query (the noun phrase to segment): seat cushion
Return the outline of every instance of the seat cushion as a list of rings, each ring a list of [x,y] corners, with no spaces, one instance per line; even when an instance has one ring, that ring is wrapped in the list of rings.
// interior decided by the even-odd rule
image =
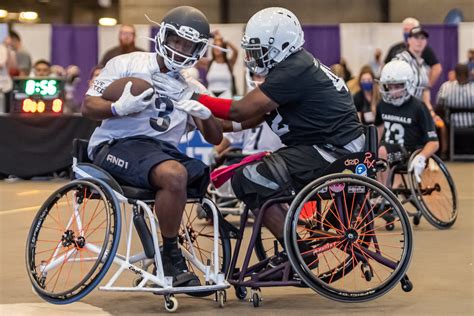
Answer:
[[[130,199],[145,200],[154,200],[155,198],[155,192],[151,190],[143,188],[140,188],[128,186],[121,186],[122,189],[124,193],[124,196]]]

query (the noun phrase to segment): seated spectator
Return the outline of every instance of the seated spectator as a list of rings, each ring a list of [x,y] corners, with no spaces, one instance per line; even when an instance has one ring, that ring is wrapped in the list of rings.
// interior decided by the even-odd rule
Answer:
[[[29,53],[24,49],[22,44],[21,39],[18,33],[12,30],[11,29],[8,36],[5,40],[6,45],[7,45],[15,52],[17,64],[14,71],[12,68],[12,73],[18,76],[28,76],[31,70],[31,57]]]
[[[43,59],[36,61],[33,67],[33,76],[36,77],[47,77],[51,75],[51,64],[47,61]]]
[[[353,96],[358,115],[362,123],[366,125],[373,124],[375,119],[376,107],[380,99],[380,94],[375,82],[374,81],[374,75],[372,71],[370,66],[367,65],[362,67],[358,78],[358,82],[360,87],[360,91]]]
[[[458,111],[464,109],[474,110],[474,82],[469,81],[469,70],[467,65],[463,64],[458,64],[455,68],[456,81],[448,81],[442,84],[437,96],[437,105],[447,110],[454,109]],[[474,112],[461,113],[454,113],[450,115],[450,123],[455,127],[474,127]]]
[[[374,59],[369,62],[369,66],[370,66],[374,75],[374,78],[379,78],[380,76],[381,70],[383,66],[383,63],[381,59],[382,53],[381,49],[377,48],[374,53]]]

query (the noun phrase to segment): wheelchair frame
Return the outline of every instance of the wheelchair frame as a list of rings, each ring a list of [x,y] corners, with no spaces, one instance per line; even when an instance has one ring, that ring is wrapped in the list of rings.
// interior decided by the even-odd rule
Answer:
[[[104,286],[100,286],[99,290],[107,291],[132,292],[150,292],[165,296],[165,310],[172,312],[178,308],[178,302],[173,294],[184,293],[215,292],[219,306],[223,308],[226,298],[225,290],[230,286],[225,279],[225,275],[219,271],[219,222],[220,218],[216,207],[212,201],[206,198],[200,199],[188,199],[188,202],[201,202],[201,205],[206,205],[212,211],[213,221],[213,249],[210,260],[206,263],[200,262],[188,232],[185,228],[186,239],[190,248],[189,251],[181,246],[182,255],[195,267],[203,273],[206,285],[181,287],[173,287],[172,278],[164,275],[159,245],[158,234],[159,221],[149,205],[155,201],[145,201],[127,198],[104,181],[95,179],[92,175],[83,170],[74,156],[72,169],[77,180],[97,182],[111,190],[118,203],[117,208],[123,217],[126,235],[126,252],[123,256],[112,249],[112,253],[104,255],[104,262],[109,255],[114,255],[113,262],[120,267]],[[135,254],[131,254],[133,231],[132,213],[127,216],[127,207],[121,207],[122,202],[143,210],[145,215],[149,222],[154,250],[154,259],[149,259],[144,251]],[[44,277],[51,270],[59,266],[64,261],[94,261],[99,258],[91,258],[71,259],[76,251],[75,247],[62,256],[56,257],[61,247],[61,241],[59,241],[50,262],[41,266],[41,273]],[[125,270],[137,275],[139,282],[131,287],[114,285]],[[74,220],[79,232],[84,233],[79,214],[79,204],[75,204],[74,209],[68,222],[66,229],[70,228]],[[99,255],[103,249],[87,241],[83,247],[91,252]],[[156,276],[146,270],[154,262],[156,267]],[[62,302],[62,304],[73,302],[80,299],[91,291],[87,291],[85,294],[66,302]],[[120,242],[121,231],[119,229],[117,247]],[[103,276],[98,279],[97,284],[106,275],[106,270]],[[149,287],[150,282],[159,287]],[[117,226],[121,230],[121,222]],[[137,263],[143,263],[141,268]],[[106,269],[110,269],[110,265]]]

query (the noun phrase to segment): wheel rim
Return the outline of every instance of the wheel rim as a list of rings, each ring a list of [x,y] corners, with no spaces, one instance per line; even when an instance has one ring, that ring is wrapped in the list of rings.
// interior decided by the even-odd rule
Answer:
[[[421,183],[419,184],[415,183],[417,191],[423,205],[426,215],[430,217],[437,222],[441,224],[448,224],[454,222],[457,216],[456,202],[456,198],[454,185],[449,177],[446,167],[436,159],[430,158],[427,162],[427,166],[421,176]]]
[[[342,300],[360,300],[387,287],[393,287],[402,275],[399,271],[406,270],[411,253],[411,231],[405,214],[398,214],[390,224],[397,224],[404,220],[401,231],[387,232],[385,228],[386,222],[382,217],[388,212],[400,213],[402,208],[398,203],[387,205],[382,211],[376,211],[376,204],[381,201],[391,201],[390,192],[378,191],[379,184],[363,181],[356,177],[343,177],[339,180],[333,178],[325,182],[316,181],[304,198],[297,198],[292,205],[291,224],[292,230],[297,232],[299,237],[293,234],[291,240],[293,247],[289,254],[291,261],[297,263],[296,270],[305,281],[316,290],[323,289],[323,295],[332,295]],[[320,201],[320,209],[315,209],[316,218],[306,218],[307,225],[301,226],[302,205],[309,203],[310,199]],[[374,275],[369,282],[360,267],[364,262],[370,266]],[[306,243],[306,249],[296,248],[302,242]],[[363,188],[366,192],[358,194]],[[399,262],[407,263],[402,266]],[[352,185],[352,193],[349,191]],[[341,188],[342,183],[345,187]]]
[[[27,252],[27,259],[30,278],[36,291],[41,295],[64,300],[76,296],[91,284],[99,275],[106,262],[106,253],[110,253],[115,229],[115,223],[111,218],[114,206],[97,185],[83,181],[75,181],[56,191],[41,208],[35,220],[35,225],[31,228]]]

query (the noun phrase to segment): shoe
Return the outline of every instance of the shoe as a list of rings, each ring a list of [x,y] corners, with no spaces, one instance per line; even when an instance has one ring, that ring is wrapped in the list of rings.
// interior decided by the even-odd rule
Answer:
[[[179,253],[167,254],[162,253],[162,261],[163,265],[164,275],[169,277],[173,277],[173,286],[176,287],[200,286],[201,284],[199,278],[192,272],[190,272],[188,268],[184,258],[180,251]]]

